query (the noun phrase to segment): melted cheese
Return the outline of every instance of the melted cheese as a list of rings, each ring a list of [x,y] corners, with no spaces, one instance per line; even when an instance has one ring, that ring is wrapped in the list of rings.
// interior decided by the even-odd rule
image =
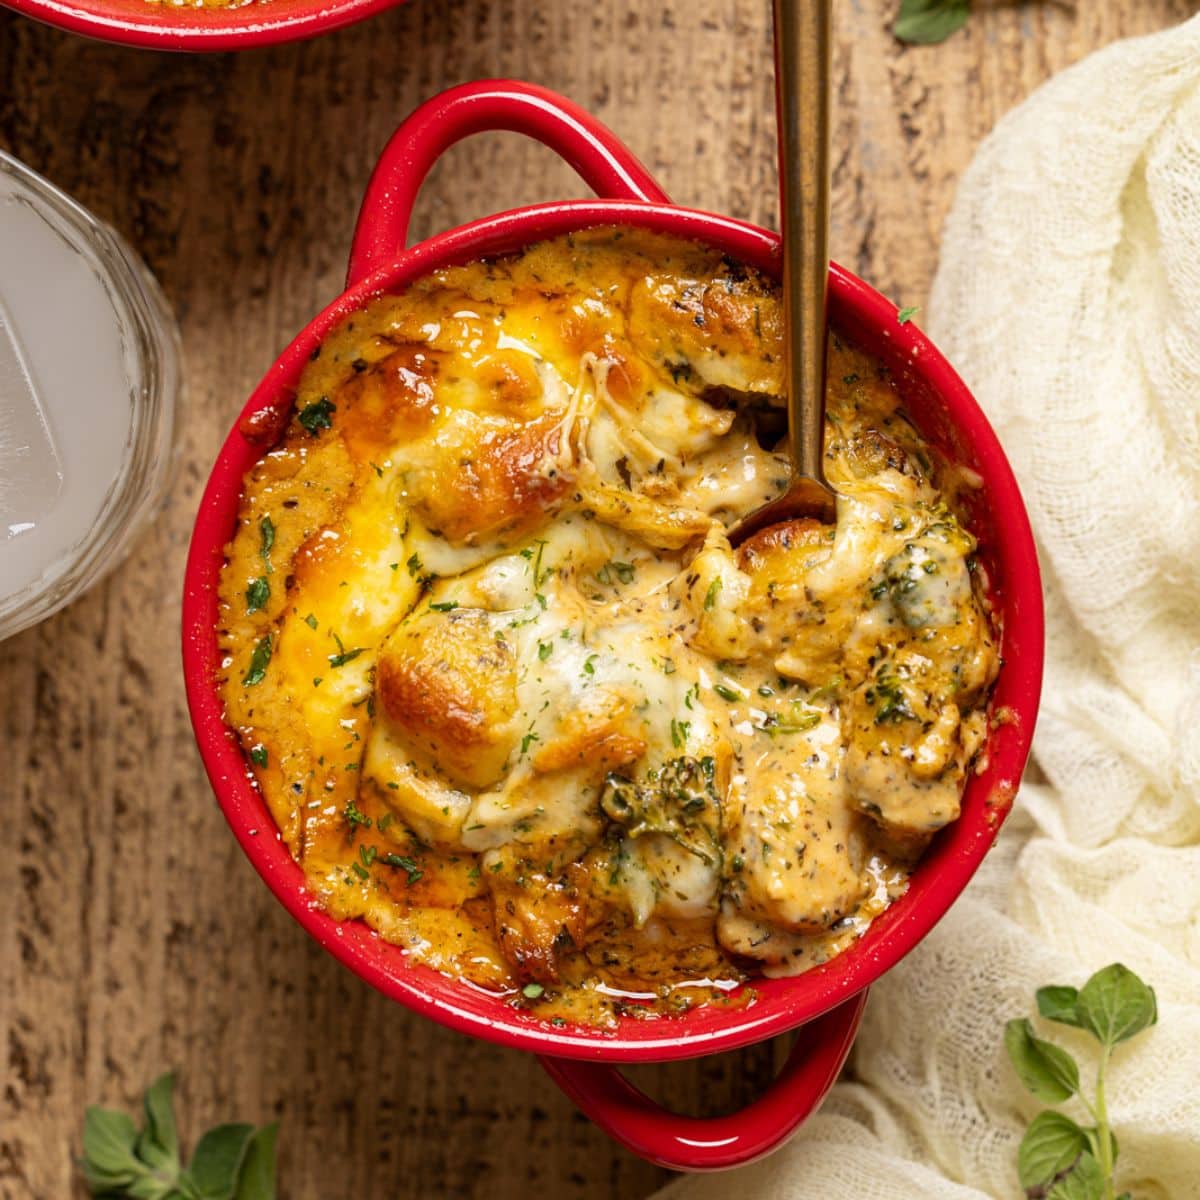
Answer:
[[[336,916],[360,916],[422,961],[490,987],[514,990],[548,1014],[602,1021],[632,994],[669,1006],[717,999],[755,963],[776,973],[802,969],[846,948],[904,885],[905,868],[935,830],[956,817],[965,771],[984,740],[986,696],[997,666],[991,628],[971,567],[974,542],[947,506],[930,456],[882,371],[836,337],[831,340],[827,471],[839,497],[836,526],[791,521],[731,548],[725,528],[787,485],[788,460],[766,443],[779,431],[780,311],[777,291],[757,275],[701,247],[648,234],[598,230],[535,246],[519,257],[443,270],[345,320],[306,369],[283,439],[248,476],[221,592],[226,708],[276,820],[319,897]]]

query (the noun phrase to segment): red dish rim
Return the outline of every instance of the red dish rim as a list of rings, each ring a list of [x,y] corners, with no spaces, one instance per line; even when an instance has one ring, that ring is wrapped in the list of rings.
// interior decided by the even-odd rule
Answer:
[[[76,34],[111,43],[168,51],[214,52],[261,47],[318,36],[395,6],[404,0],[334,0],[333,4],[317,0],[269,0],[232,9],[177,8],[169,3],[150,4],[147,0],[77,0],[76,4],[57,0],[3,0],[4,5],[29,17]]]
[[[517,1010],[500,998],[416,964],[357,921],[337,922],[317,907],[249,776],[241,750],[225,722],[217,687],[217,583],[225,545],[234,527],[243,475],[260,454],[234,427],[222,448],[201,502],[187,564],[183,607],[184,665],[189,704],[202,757],[227,819],[252,863],[285,906],[309,933],[366,981],[406,1006],[460,1031],[508,1046],[558,1057],[617,1062],[673,1060],[741,1047],[809,1022],[875,981],[925,936],[967,884],[1009,810],[1027,756],[1040,688],[1042,657],[1041,587],[1032,537],[1018,487],[993,431],[959,377],[915,325],[898,323],[895,306],[859,279],[834,265],[830,278],[831,321],[888,362],[906,387],[936,398],[935,412],[950,418],[949,432],[980,476],[997,538],[981,545],[992,566],[1005,662],[994,691],[993,708],[1012,715],[991,734],[986,768],[968,782],[961,818],[939,834],[915,871],[909,891],[878,918],[862,940],[828,963],[790,979],[754,981],[758,999],[741,1011],[702,1007],[680,1016],[657,1019],[620,1018],[616,1034],[576,1026],[557,1028]],[[285,403],[310,353],[338,321],[383,291],[395,291],[440,267],[518,250],[532,242],[593,226],[626,224],[706,243],[777,277],[779,238],[750,224],[703,212],[635,201],[570,201],[528,207],[486,218],[429,239],[359,282],[317,316],[281,355],[244,407],[243,417],[269,403]],[[945,430],[925,432],[944,443]]]

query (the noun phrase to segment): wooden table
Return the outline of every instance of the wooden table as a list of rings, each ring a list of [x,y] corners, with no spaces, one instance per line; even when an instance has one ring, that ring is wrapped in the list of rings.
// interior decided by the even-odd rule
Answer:
[[[106,47],[0,15],[0,143],[124,232],[160,278],[183,326],[188,386],[179,468],[165,512],[114,577],[52,620],[0,645],[0,1025],[3,1035],[0,1107],[0,1197],[56,1200],[79,1193],[72,1166],[86,1103],[134,1106],[144,1084],[167,1066],[180,1070],[182,1126],[193,1133],[221,1119],[280,1120],[282,1193],[293,1200],[388,1196],[624,1198],[648,1194],[664,1174],[613,1146],[553,1089],[532,1059],[457,1036],[386,1002],[309,941],[258,881],[228,834],[202,773],[185,711],[179,664],[179,584],[191,520],[210,460],[250,388],[290,336],[340,290],[352,221],[373,159],[398,120],[428,94],[469,77],[514,76],[540,81],[582,102],[624,137],[678,201],[772,224],[776,208],[769,2],[679,3],[674,0],[425,0],[316,42],[236,55],[184,57]],[[1191,14],[1191,0],[1079,0],[1075,3],[977,3],[968,29],[937,48],[902,48],[888,34],[895,0],[839,3],[832,247],[836,258],[903,304],[921,304],[935,270],[939,227],[974,146],[1002,114],[1053,72],[1117,37],[1160,29]],[[506,134],[458,146],[436,170],[420,199],[418,235],[503,207],[579,193],[578,182],[544,150]],[[658,1097],[691,1112],[714,1112],[746,1103],[770,1078],[777,1050],[760,1046],[730,1057],[636,1072]]]

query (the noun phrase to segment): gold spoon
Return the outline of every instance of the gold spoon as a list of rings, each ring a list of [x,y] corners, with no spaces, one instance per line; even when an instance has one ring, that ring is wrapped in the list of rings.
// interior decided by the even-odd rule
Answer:
[[[829,131],[832,0],[773,0],[784,270],[783,274],[788,432],[793,474],[787,492],[743,518],[728,533],[735,546],[762,528],[798,517],[834,520],[837,499],[825,478],[823,464],[829,204]]]

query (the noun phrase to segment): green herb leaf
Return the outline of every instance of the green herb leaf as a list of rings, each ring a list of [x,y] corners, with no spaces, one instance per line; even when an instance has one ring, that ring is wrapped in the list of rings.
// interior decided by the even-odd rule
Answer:
[[[179,1158],[179,1141],[173,1107],[174,1076],[168,1073],[156,1080],[144,1095],[145,1126],[139,1134],[132,1119],[123,1113],[90,1107],[85,1114],[83,1175],[93,1195],[126,1200],[275,1200],[275,1126],[255,1131],[252,1125],[221,1125],[201,1137],[189,1168],[184,1171]]]
[[[304,407],[298,414],[298,420],[311,436],[317,436],[320,430],[331,428],[331,416],[336,410],[336,406],[326,397],[322,397],[316,401]]]
[[[257,743],[249,750],[249,756],[254,763],[262,767],[268,766],[268,749],[261,743]]]
[[[1063,1113],[1048,1110],[1041,1113],[1032,1121],[1020,1144],[1018,1155],[1018,1169],[1021,1186],[1028,1190],[1045,1187],[1073,1165],[1088,1146],[1086,1135],[1077,1123]]]
[[[935,44],[944,40],[964,25],[970,13],[970,0],[902,0],[899,13],[893,28],[893,34],[899,40],[910,43],[923,44]]]
[[[720,697],[730,703],[737,702],[743,698],[732,688],[722,683],[717,683],[712,685],[712,690]]]
[[[413,858],[390,853],[383,856],[382,861],[388,865],[405,871],[407,875],[407,882],[410,886],[423,877],[424,873]]]
[[[460,605],[455,601],[432,602],[429,606],[431,610],[439,612],[448,612],[457,609]]]
[[[550,657],[553,651],[553,643],[549,642],[538,642],[538,655],[539,661],[544,662]]]
[[[1092,1032],[1103,1044],[1111,1047],[1134,1036],[1157,1021],[1157,1010],[1155,992],[1129,969],[1118,962],[1095,973],[1079,991],[1077,1006],[1080,1026]]]
[[[897,315],[897,323],[901,325],[909,323],[912,319],[920,310],[919,306],[906,306],[899,309]]]
[[[360,647],[349,650],[342,650],[336,654],[328,656],[328,661],[331,667],[338,668],[353,660],[365,652],[365,647]]]
[[[158,1078],[146,1091],[143,1102],[146,1124],[138,1139],[136,1151],[139,1158],[157,1172],[163,1172],[172,1182],[180,1170],[178,1138],[173,1109],[174,1076],[169,1072]]]
[[[253,580],[246,589],[247,612],[251,614],[264,608],[269,600],[270,592],[269,582],[264,575]]]
[[[187,1175],[198,1200],[233,1200],[243,1162],[256,1131],[253,1125],[242,1123],[221,1124],[206,1132],[198,1142],[187,1171]]]
[[[1019,1018],[1007,1022],[1005,1030],[1005,1044],[1011,1061],[1021,1081],[1034,1096],[1046,1103],[1059,1103],[1078,1092],[1079,1082],[1078,1067],[1071,1055],[1057,1046],[1036,1037],[1029,1019]]]
[[[304,618],[305,622],[311,629],[316,630],[318,627],[318,621],[314,614],[310,613]]]
[[[90,1106],[85,1113],[83,1140],[84,1159],[82,1165],[85,1178],[95,1194],[129,1186],[145,1171],[145,1167],[135,1155],[138,1133],[135,1123],[127,1113]]]
[[[415,578],[419,576],[422,570],[423,564],[418,554],[414,551],[406,561],[406,567],[411,577]]]
[[[636,572],[634,565],[626,562],[613,561],[611,565],[616,572],[619,580],[623,584],[629,584],[634,581]]]
[[[1054,985],[1040,988],[1036,994],[1036,1002],[1039,1013],[1046,1019],[1060,1023],[1078,1027],[1080,1023],[1077,1009],[1078,991],[1075,987],[1061,985]]]
[[[256,643],[247,672],[242,681],[244,687],[249,687],[261,683],[265,676],[272,654],[272,637],[268,635]]]
[[[260,543],[259,556],[264,563],[265,573],[269,575],[273,572],[273,566],[270,560],[270,554],[274,544],[276,534],[274,525],[269,515],[260,518]]]
[[[723,583],[722,579],[718,576],[712,580],[706,594],[703,605],[704,611],[709,611],[713,609],[715,605]]]
[[[372,825],[372,819],[364,814],[358,807],[355,801],[351,799],[347,803],[343,811],[344,818],[352,830],[361,827],[369,829]]]
[[[246,1151],[233,1200],[276,1200],[276,1146],[278,1127],[273,1123],[259,1129],[252,1138]]]
[[[1047,1194],[1047,1200],[1105,1200],[1106,1188],[1103,1170],[1090,1152],[1084,1151],[1069,1174],[1057,1183]]]
[[[537,983],[528,983],[522,989],[522,994],[528,999],[539,999],[544,993],[544,986]]]

